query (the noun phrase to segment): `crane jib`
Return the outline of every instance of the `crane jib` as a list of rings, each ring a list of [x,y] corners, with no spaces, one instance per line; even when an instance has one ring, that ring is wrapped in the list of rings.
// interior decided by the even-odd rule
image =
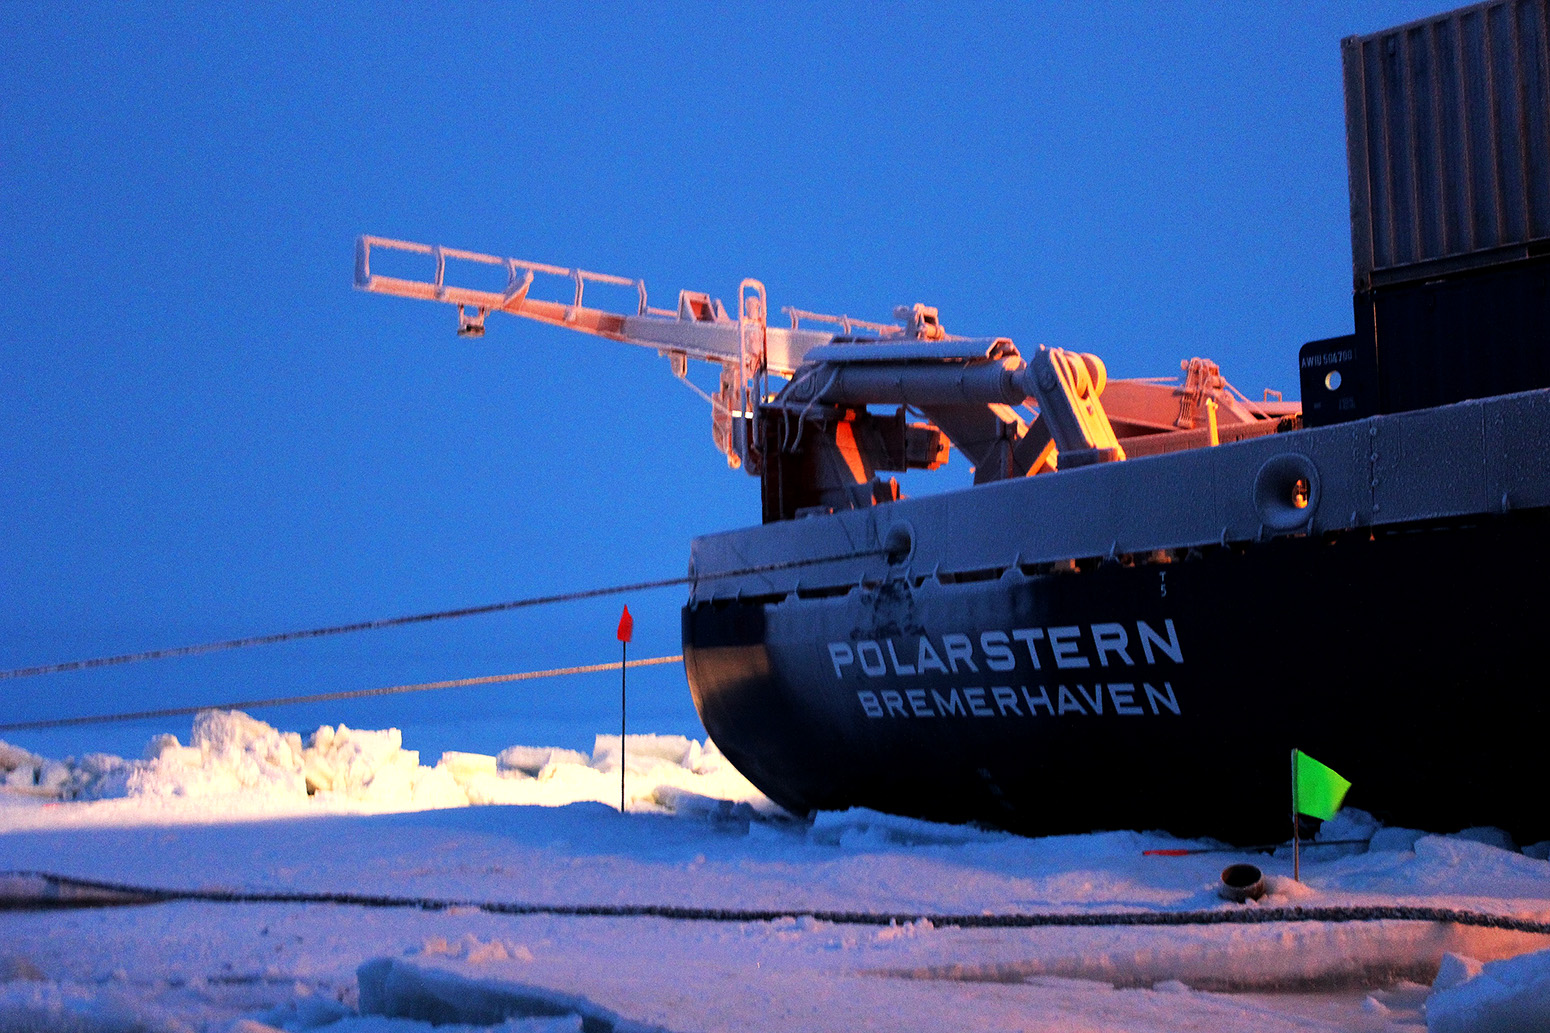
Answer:
[[[1300,411],[1297,403],[1253,403],[1231,388],[1213,361],[1188,359],[1182,384],[1110,380],[1098,357],[1040,345],[1025,356],[1007,338],[968,338],[947,334],[934,308],[920,304],[895,308],[896,324],[884,324],[784,307],[789,326],[770,325],[764,284],[749,278],[740,283],[734,314],[708,293],[680,290],[676,309],[652,308],[643,280],[426,244],[363,235],[357,242],[355,285],[359,290],[456,305],[459,335],[482,336],[489,313],[500,312],[655,350],[671,361],[673,372],[712,405],[712,439],[729,464],[761,478],[764,522],[865,507],[899,499],[898,482],[880,472],[938,468],[956,448],[973,467],[976,484],[1273,434]],[[633,311],[612,310],[587,303],[588,286],[634,290]],[[687,374],[690,358],[717,364],[721,378],[714,394],[694,384]],[[490,268],[505,271],[505,287],[491,290]],[[393,255],[378,269],[373,256]]]

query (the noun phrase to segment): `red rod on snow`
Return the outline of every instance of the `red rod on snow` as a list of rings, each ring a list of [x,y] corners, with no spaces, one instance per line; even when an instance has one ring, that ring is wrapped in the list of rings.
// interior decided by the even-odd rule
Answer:
[[[623,610],[617,629],[617,637],[621,643],[621,707],[620,778],[621,782],[620,793],[621,804],[620,809],[622,815],[626,810],[625,781],[626,696],[627,647],[632,638],[633,628],[633,620],[626,605]]]

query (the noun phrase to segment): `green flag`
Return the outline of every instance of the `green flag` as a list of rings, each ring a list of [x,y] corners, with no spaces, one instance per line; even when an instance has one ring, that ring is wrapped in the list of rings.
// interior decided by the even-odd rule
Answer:
[[[1293,749],[1294,804],[1299,813],[1326,820],[1333,818],[1339,809],[1351,783],[1332,769],[1299,750]]]

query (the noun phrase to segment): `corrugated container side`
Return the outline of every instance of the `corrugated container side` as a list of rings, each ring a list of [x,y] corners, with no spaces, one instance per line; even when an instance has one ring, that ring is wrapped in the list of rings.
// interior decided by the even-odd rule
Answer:
[[[1526,256],[1525,246],[1550,236],[1550,0],[1492,0],[1481,4],[1364,37],[1350,37],[1342,42],[1351,198],[1353,257],[1356,290],[1405,277],[1381,275],[1419,264],[1472,257],[1478,261],[1444,263],[1454,269],[1490,262],[1496,249],[1503,260]]]

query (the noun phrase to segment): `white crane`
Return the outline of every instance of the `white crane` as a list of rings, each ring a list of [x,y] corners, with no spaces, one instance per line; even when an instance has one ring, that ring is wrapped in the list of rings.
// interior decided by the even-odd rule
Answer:
[[[948,459],[949,443],[970,458],[978,483],[1242,438],[1275,431],[1279,418],[1298,414],[1296,403],[1251,403],[1228,385],[1213,362],[1196,358],[1181,364],[1186,375],[1181,385],[1132,380],[1110,382],[1098,357],[1042,346],[1025,358],[1007,338],[969,338],[946,334],[935,309],[921,304],[896,308],[897,323],[887,324],[784,308],[790,327],[768,325],[765,287],[749,278],[739,286],[736,318],[706,292],[680,291],[676,309],[652,308],[643,280],[366,235],[357,244],[355,286],[361,290],[457,305],[459,335],[481,336],[489,313],[498,311],[659,351],[685,383],[690,357],[720,365],[720,389],[711,397],[714,441],[731,464],[763,478],[765,521],[886,502],[898,497],[897,481],[880,482],[876,472],[936,468]],[[429,278],[408,278],[372,272],[374,250],[422,255],[434,265]],[[498,292],[448,282],[447,260],[503,268],[507,286]],[[634,288],[639,300],[633,313],[587,307],[583,297],[588,283]],[[530,290],[539,275],[571,281],[570,302],[535,299]],[[890,415],[872,411],[881,406],[896,407]],[[910,422],[911,411],[930,422]],[[769,378],[789,378],[776,388]]]

